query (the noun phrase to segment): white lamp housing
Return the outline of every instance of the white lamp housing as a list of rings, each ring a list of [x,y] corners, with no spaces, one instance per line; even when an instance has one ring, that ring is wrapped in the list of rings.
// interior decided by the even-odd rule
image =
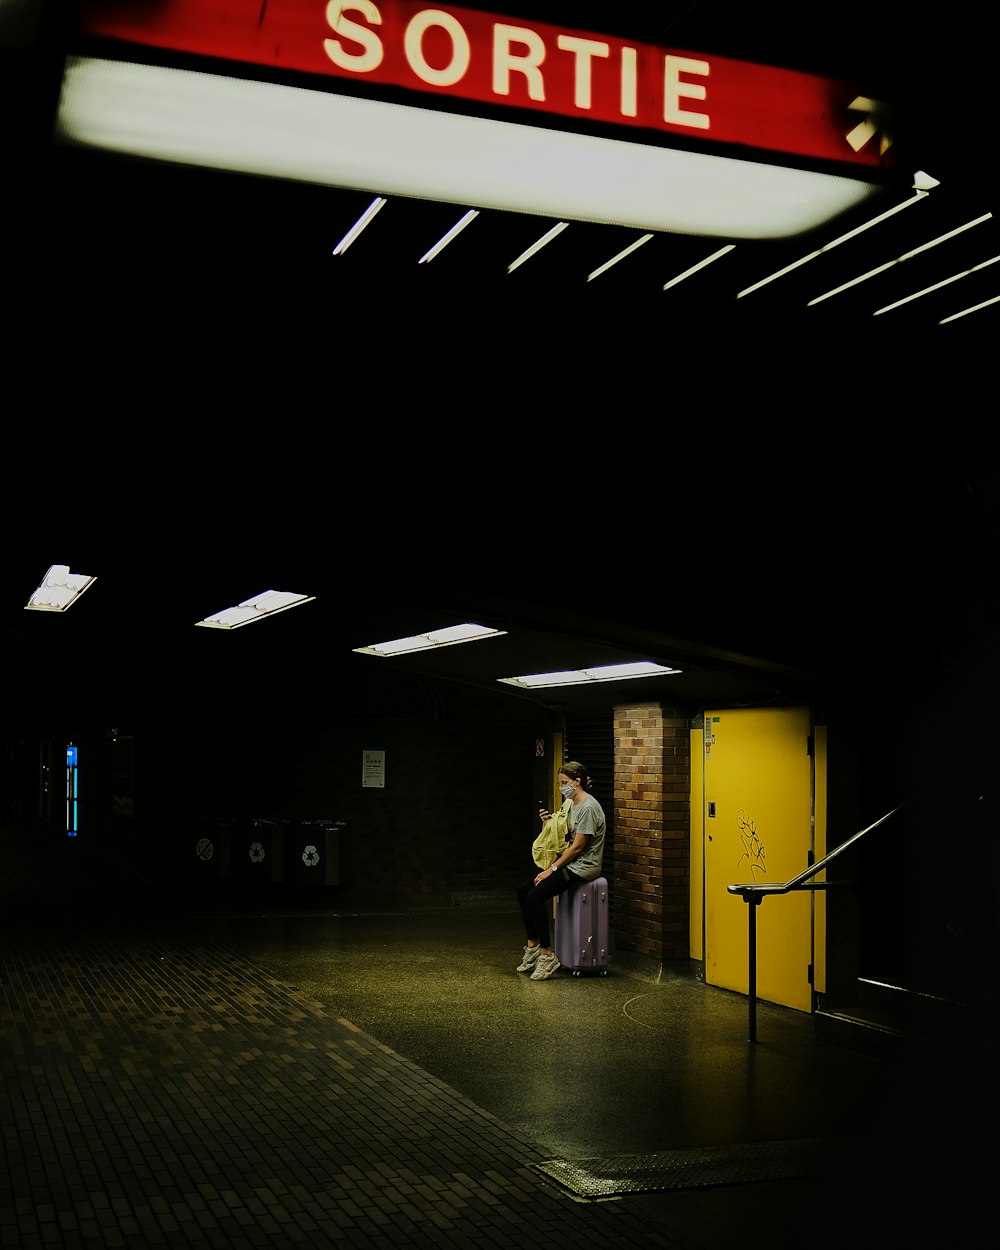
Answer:
[[[353,649],[358,653],[386,657],[409,653],[499,636],[507,632],[476,624],[466,623],[403,638],[377,643]]]
[[[497,679],[502,682],[525,688],[541,688],[634,679],[649,676],[677,674],[682,670],[644,661],[596,667],[580,670],[569,670]]]
[[[281,592],[268,590],[235,606],[222,611],[195,623],[200,626],[229,630],[273,616],[290,608],[312,601],[315,597],[289,592]]]
[[[96,579],[95,577],[73,573],[67,565],[56,564],[51,566],[25,606],[27,610],[58,612],[65,612]]]

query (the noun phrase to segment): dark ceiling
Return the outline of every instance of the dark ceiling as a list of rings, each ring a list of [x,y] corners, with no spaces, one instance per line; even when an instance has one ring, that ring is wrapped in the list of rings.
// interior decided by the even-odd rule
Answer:
[[[827,701],[841,697],[865,707],[986,681],[996,647],[990,584],[997,516],[991,475],[942,465],[933,486],[858,473],[839,482],[835,506],[813,485],[777,484],[770,497],[745,500],[733,489],[714,496],[665,473],[658,489],[644,488],[638,464],[630,482],[583,456],[580,489],[553,512],[549,486],[532,493],[505,464],[480,474],[483,496],[465,487],[448,493],[446,467],[375,457],[342,465],[340,475],[277,469],[230,491],[168,457],[161,468],[88,468],[72,497],[55,470],[46,479],[54,492],[6,500],[2,663],[6,728],[11,733],[61,732],[82,720],[91,727],[204,717],[368,715],[397,699],[483,690],[495,699],[532,699],[565,714],[610,710],[615,703],[658,699],[691,715],[707,707]],[[500,677],[642,659],[682,669],[678,676],[522,693],[499,683]],[[499,638],[390,660],[355,654],[353,648],[469,620],[508,631]],[[195,628],[194,621],[269,589],[314,595],[316,600],[255,626],[229,632]],[[24,611],[29,594],[52,562],[98,579],[65,615]],[[478,440],[463,455],[464,466],[486,453]],[[211,456],[209,477],[220,471],[226,457]]]
[[[53,146],[50,135],[64,53],[84,46],[62,16],[74,7],[25,2],[48,18],[30,46],[8,52],[6,118],[17,118],[8,149],[25,157],[15,176],[23,244],[12,258],[29,304],[44,290],[103,286],[111,303],[142,303],[146,318],[159,320],[158,303],[187,303],[194,288],[221,314],[239,314],[296,316],[348,306],[383,329],[419,318],[454,332],[455,311],[490,335],[517,317],[522,331],[561,335],[575,325],[629,327],[636,350],[647,353],[649,342],[680,341],[697,352],[816,353],[860,379],[899,360],[981,366],[991,359],[1000,319],[1000,235],[994,218],[996,182],[990,161],[996,105],[989,36],[981,7],[960,3],[926,16],[891,0],[856,9],[775,2],[752,6],[715,0],[640,5],[564,4],[543,0],[498,6],[506,15],[552,22],[860,82],[871,96],[893,102],[895,167],[878,200],[803,237],[767,242],[741,242],[723,259],[666,292],[663,285],[715,251],[721,240],[663,233],[591,283],[586,276],[635,240],[636,230],[578,221],[520,270],[506,272],[511,261],[553,223],[523,214],[486,210],[429,266],[417,260],[468,206],[393,198],[362,238],[341,258],[331,249],[380,188],[339,189],[172,166]],[[843,244],[828,245],[865,220],[912,198],[912,176],[920,169],[940,183],[925,200]],[[740,292],[811,252],[829,248],[819,258],[742,298]],[[873,277],[814,306],[808,302],[868,272]],[[944,325],[941,320],[981,303],[988,306]],[[881,314],[879,310],[924,289],[928,293]],[[927,243],[957,231],[947,242],[929,249]],[[343,313],[332,332],[343,341]]]
[[[875,699],[900,685],[972,680],[989,645],[996,522],[991,382],[998,306],[940,327],[954,288],[1000,293],[1000,264],[877,320],[872,310],[903,291],[909,270],[926,263],[919,284],[943,277],[944,259],[915,260],[814,309],[807,298],[993,208],[995,185],[980,146],[994,113],[977,8],[950,5],[947,28],[899,3],[855,11],[713,3],[619,6],[497,5],[504,12],[621,31],[683,47],[869,80],[896,98],[907,162],[942,180],[926,204],[741,302],[734,293],[832,236],[741,247],[695,286],[661,288],[707,241],[659,235],[636,262],[586,284],[592,265],[623,246],[619,227],[578,224],[537,268],[505,272],[536,219],[484,212],[479,231],[426,267],[414,262],[455,208],[413,201],[394,203],[378,247],[333,259],[329,249],[368,195],[53,149],[46,126],[60,59],[53,44],[5,52],[8,89],[36,110],[12,109],[8,247],[7,418],[2,669],[7,730],[34,733],[87,709],[97,721],[128,719],[228,690],[242,699],[341,707],[384,681],[461,686],[583,710],[646,697],[700,707],[851,695]],[[677,677],[524,696],[497,685],[498,676],[646,658],[681,667]],[[391,661],[355,655],[351,648],[461,620],[507,629],[504,638]],[[229,634],[193,628],[195,619],[270,588],[303,591],[317,600],[263,625]],[[96,585],[66,617],[22,610],[51,562],[98,576]],[[956,241],[947,263],[976,266],[1000,252],[993,220]],[[964,66],[960,89],[938,61],[950,47]]]

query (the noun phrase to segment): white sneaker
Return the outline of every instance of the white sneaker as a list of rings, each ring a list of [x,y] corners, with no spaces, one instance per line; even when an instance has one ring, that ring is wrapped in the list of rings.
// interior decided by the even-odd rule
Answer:
[[[531,980],[542,980],[550,978],[560,969],[561,965],[553,952],[552,954],[538,956],[536,967],[531,975]]]
[[[540,946],[529,947],[525,945],[522,959],[516,970],[519,973],[533,971],[539,958],[540,950]]]

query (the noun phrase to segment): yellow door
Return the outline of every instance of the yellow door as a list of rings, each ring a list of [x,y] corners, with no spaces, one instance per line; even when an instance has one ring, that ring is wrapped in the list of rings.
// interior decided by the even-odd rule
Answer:
[[[813,774],[810,746],[811,723],[808,708],[719,710],[705,712],[703,761],[705,978],[708,983],[744,993],[749,993],[748,904],[726,889],[732,883],[782,884],[808,868],[813,842]],[[812,892],[798,891],[786,895],[766,896],[756,910],[757,996],[765,1001],[811,1012],[810,967],[812,963]]]

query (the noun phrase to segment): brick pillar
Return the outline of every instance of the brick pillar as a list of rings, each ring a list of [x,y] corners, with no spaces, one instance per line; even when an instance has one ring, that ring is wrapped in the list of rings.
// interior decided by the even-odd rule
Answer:
[[[660,960],[689,957],[690,831],[690,750],[688,718],[657,703],[617,706],[614,713],[615,768],[614,821],[615,852],[614,857],[615,940],[618,947]]]

